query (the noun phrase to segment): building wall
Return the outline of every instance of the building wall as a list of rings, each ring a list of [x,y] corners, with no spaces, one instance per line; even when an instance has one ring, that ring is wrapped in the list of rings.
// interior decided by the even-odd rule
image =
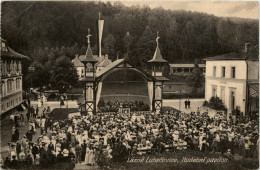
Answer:
[[[251,80],[259,80],[259,61],[248,61],[248,79]]]
[[[12,59],[7,59],[2,57],[1,62],[1,104],[0,108],[1,114],[6,112],[6,111],[10,110],[15,107],[22,103],[22,65],[20,60]]]
[[[84,67],[76,67],[77,72],[79,79],[83,77],[84,77]]]
[[[170,70],[169,75],[189,75],[195,67],[170,67]],[[203,74],[204,76],[205,74],[205,67],[200,67],[200,69]]]
[[[98,72],[102,70],[102,69],[106,67],[103,67],[97,66],[96,72]]]
[[[224,60],[220,61],[206,61],[206,77],[213,77],[213,67],[216,66],[216,77],[221,77],[221,67],[225,67],[226,69],[226,77],[224,78],[231,78],[231,67],[236,67],[236,79],[246,79],[246,68],[247,66],[245,61],[243,60]]]
[[[210,100],[210,98],[214,96],[214,95],[222,99],[224,103],[228,109],[228,112],[231,112],[231,93],[234,92],[235,101],[234,108],[239,107],[240,110],[244,113],[245,113],[246,96],[246,72],[247,68],[246,63],[244,60],[225,60],[221,61],[206,61],[206,70],[205,91],[205,96],[206,100]],[[232,78],[232,67],[235,67],[235,78]],[[222,67],[225,67],[225,77],[222,77]],[[214,67],[216,67],[216,73],[214,77],[214,74]],[[214,93],[215,90],[215,95]]]

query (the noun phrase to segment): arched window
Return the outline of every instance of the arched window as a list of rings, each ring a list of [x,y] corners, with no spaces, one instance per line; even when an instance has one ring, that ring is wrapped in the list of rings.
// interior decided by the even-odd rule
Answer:
[[[1,95],[4,96],[5,96],[5,82],[3,80],[1,83]]]
[[[17,77],[16,82],[16,90],[20,90],[20,82],[21,82],[19,77],[18,79]]]
[[[19,72],[19,61],[17,59],[16,64],[16,71]]]
[[[10,74],[11,70],[11,61],[9,59],[7,62],[7,73]]]

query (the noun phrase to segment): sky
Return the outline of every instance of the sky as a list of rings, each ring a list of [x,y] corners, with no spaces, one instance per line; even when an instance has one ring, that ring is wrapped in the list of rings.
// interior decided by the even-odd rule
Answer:
[[[151,8],[161,7],[165,9],[193,11],[206,13],[216,15],[214,16],[227,17],[235,17],[244,18],[259,19],[259,3],[256,1],[178,1],[174,0],[160,1],[148,1],[144,0],[140,1],[128,1],[125,0],[121,1],[125,6],[140,5],[140,6],[147,5]]]

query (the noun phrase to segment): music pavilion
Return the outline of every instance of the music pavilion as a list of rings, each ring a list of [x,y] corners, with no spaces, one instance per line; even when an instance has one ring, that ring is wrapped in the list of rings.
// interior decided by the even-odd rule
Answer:
[[[78,99],[78,103],[81,111],[95,114],[98,110],[97,106],[101,98],[105,101],[117,101],[121,102],[128,101],[128,102],[141,101],[149,105],[150,107],[150,111],[160,112],[162,105],[162,99],[163,83],[169,79],[162,76],[162,70],[164,64],[169,63],[163,59],[158,45],[158,41],[159,37],[156,38],[157,46],[153,58],[147,62],[152,66],[151,74],[144,71],[144,70],[137,68],[130,64],[127,60],[123,59],[118,59],[113,62],[101,70],[96,73],[95,65],[98,61],[93,58],[92,50],[91,49],[89,39],[88,42],[88,46],[85,57],[81,62],[84,64],[85,72],[85,76],[79,81],[83,81],[85,85],[85,96]]]

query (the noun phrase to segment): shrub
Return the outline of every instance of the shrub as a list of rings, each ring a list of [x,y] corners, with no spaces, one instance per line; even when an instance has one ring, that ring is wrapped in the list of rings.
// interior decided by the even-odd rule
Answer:
[[[208,103],[208,107],[215,110],[227,110],[227,109],[223,102],[220,98],[216,97],[212,97]]]

